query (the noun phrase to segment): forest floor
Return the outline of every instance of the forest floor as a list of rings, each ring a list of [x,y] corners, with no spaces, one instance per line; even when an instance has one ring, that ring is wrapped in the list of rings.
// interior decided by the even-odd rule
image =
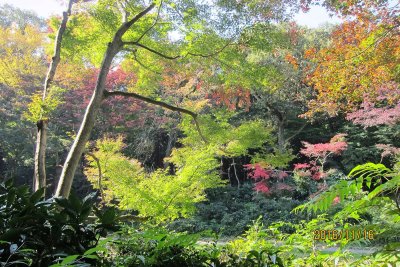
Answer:
[[[377,247],[350,247],[352,248],[348,248],[344,249],[345,252],[349,252],[351,254],[365,255],[369,255],[375,252],[381,248]],[[339,248],[340,247],[335,247],[317,246],[317,249],[322,252],[328,253],[332,253],[336,252]]]
[[[354,255],[355,254],[361,256],[368,255],[372,254],[380,249],[380,247],[376,246],[352,246],[354,247],[345,248],[344,251]],[[327,253],[331,254],[337,251],[340,248],[337,246],[332,246],[330,247],[326,245],[322,244],[317,244],[316,247],[317,250],[322,252],[323,253]],[[214,240],[205,238],[197,242],[198,244],[203,245],[210,244],[214,242]],[[230,241],[232,239],[228,238],[222,238],[217,241],[217,245],[224,245]],[[282,242],[277,241],[276,242],[278,246]]]

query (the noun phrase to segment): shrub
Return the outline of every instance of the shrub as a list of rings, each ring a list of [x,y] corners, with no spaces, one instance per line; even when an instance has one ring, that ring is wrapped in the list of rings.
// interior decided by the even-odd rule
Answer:
[[[94,195],[89,195],[81,201],[76,195],[72,194],[69,199],[54,199],[42,200],[43,189],[31,194],[27,186],[14,187],[10,180],[0,186],[0,221],[0,266],[6,266],[15,265],[48,266],[70,256],[71,262],[78,259],[91,265],[96,265],[97,259],[95,249],[101,237],[106,235],[108,230],[116,230],[114,222],[117,216],[114,209],[109,209],[104,211],[96,210],[95,222],[89,222],[89,215],[93,212]],[[77,257],[86,254],[85,257]]]
[[[178,266],[183,267],[189,266],[193,267],[208,266],[224,266],[228,267],[239,266],[247,267],[260,266],[283,266],[281,260],[277,255],[279,251],[273,244],[265,239],[266,235],[261,223],[258,220],[243,236],[227,243],[223,243],[215,241],[210,243],[198,242],[202,234],[190,234],[170,232],[160,228],[148,230],[144,232],[137,232],[131,228],[127,228],[116,238],[117,242],[112,243],[108,261],[113,263],[113,266],[135,266],[158,267]]]
[[[258,194],[253,191],[251,183],[245,183],[242,187],[238,188],[229,186],[207,190],[207,200],[198,204],[195,215],[192,218],[176,220],[167,227],[177,231],[187,231],[191,233],[199,232],[207,230],[211,230],[225,236],[235,236],[243,234],[248,228],[250,224],[262,214],[262,224],[269,225],[274,222],[282,220],[295,223],[304,218],[300,215],[291,214],[291,210],[303,202],[288,197],[272,198],[267,198],[262,194]],[[285,230],[290,231],[287,227]]]

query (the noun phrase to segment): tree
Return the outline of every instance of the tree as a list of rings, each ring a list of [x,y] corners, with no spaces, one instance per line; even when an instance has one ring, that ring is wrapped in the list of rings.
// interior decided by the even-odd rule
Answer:
[[[36,123],[37,127],[37,138],[35,154],[34,182],[34,190],[36,191],[46,186],[46,153],[47,133],[47,129],[48,119],[45,113],[44,107],[40,109],[38,119]],[[74,0],[69,0],[67,11],[63,13],[63,18],[59,27],[55,43],[54,54],[51,60],[45,81],[44,86],[42,97],[43,105],[46,105],[49,100],[51,94],[50,90],[52,85],[57,67],[60,61],[61,45],[64,32],[66,28],[69,16],[70,16],[72,7]]]
[[[304,115],[308,117],[318,113],[326,113],[332,116],[357,110],[364,101],[364,108],[370,103],[382,103],[382,95],[387,96],[384,104],[392,108],[398,104],[398,89],[399,77],[398,67],[400,60],[398,50],[400,40],[399,29],[400,23],[398,19],[399,10],[397,6],[392,6],[389,1],[347,1],[333,2],[333,10],[342,15],[345,21],[332,32],[332,43],[327,47],[320,50],[315,54],[311,52],[310,56],[318,65],[309,80],[309,84],[314,88],[317,95],[316,99],[308,103],[309,111]]]
[[[130,1],[125,2],[121,5],[118,1],[103,1],[88,6],[88,13],[78,16],[74,21],[75,25],[70,33],[72,39],[80,40],[81,47],[75,46],[75,52],[82,52],[88,61],[98,65],[100,61],[98,55],[102,50],[104,53],[94,92],[87,109],[79,131],[65,162],[55,196],[68,196],[76,168],[89,138],[102,102],[105,98],[117,95],[120,96],[131,97],[175,111],[188,114],[194,119],[195,127],[199,130],[199,126],[196,120],[197,115],[189,110],[181,108],[132,92],[123,91],[115,92],[105,92],[105,82],[112,65],[113,60],[118,53],[137,55],[144,54],[151,58],[165,59],[170,60],[176,59],[185,60],[189,57],[210,57],[216,53],[203,53],[209,49],[207,37],[213,32],[212,27],[222,36],[231,34],[258,17],[230,16],[234,13],[223,13],[227,10],[232,11],[230,6],[223,1],[217,1],[216,9],[226,15],[216,20],[207,20],[206,18],[213,15],[210,9],[212,5],[200,4],[190,1],[155,1],[143,6]],[[136,91],[154,85],[154,81],[143,75],[148,75],[149,71],[142,71],[137,77],[142,77],[135,85]],[[171,28],[179,30],[185,37],[185,41],[180,44],[171,42],[167,35]],[[83,31],[77,25],[84,28],[91,24],[95,33],[102,37],[102,42],[92,42],[87,31]],[[104,41],[110,40],[105,51],[103,45]],[[211,38],[211,47],[215,47],[215,39]],[[269,12],[275,5],[267,5]],[[278,9],[279,13],[285,14],[285,10]],[[232,22],[238,19],[244,23]],[[88,46],[96,49],[88,51]],[[243,9],[243,13],[251,10]],[[118,23],[122,18],[123,24]],[[250,5],[251,9],[257,7]],[[245,6],[240,5],[240,10]],[[157,12],[152,11],[157,7]],[[130,14],[136,14],[133,18]],[[165,21],[162,25],[159,21]],[[87,48],[84,52],[82,47]],[[91,18],[89,14],[95,15]]]
[[[328,157],[335,155],[339,155],[347,149],[347,144],[344,140],[345,134],[338,134],[331,138],[331,140],[327,143],[311,144],[304,141],[302,142],[304,147],[299,152],[304,155],[313,160],[312,165],[314,166],[318,166],[318,170],[313,176],[314,179],[319,180],[325,175],[324,171],[324,167],[327,161]],[[296,169],[303,169],[303,167],[299,168],[299,164]]]
[[[302,113],[306,110],[307,103],[312,97],[312,89],[305,83],[305,79],[314,65],[307,58],[306,53],[310,46],[318,47],[323,45],[330,29],[320,29],[312,30],[298,26],[294,22],[282,24],[275,28],[271,26],[272,30],[271,35],[275,36],[275,40],[270,43],[271,48],[266,49],[256,45],[250,45],[248,58],[251,63],[267,69],[267,73],[260,73],[265,81],[264,84],[256,84],[252,85],[252,94],[256,100],[253,102],[254,110],[259,111],[265,118],[265,110],[268,117],[276,128],[277,141],[278,150],[282,153],[288,150],[291,141],[307,127],[307,121],[298,118],[298,115]],[[262,42],[262,36],[255,35],[254,40],[261,39],[257,42]]]
[[[31,88],[37,86],[40,75],[43,73],[43,54],[38,50],[43,40],[43,35],[40,28],[28,24],[21,28],[13,24],[10,27],[0,26],[0,44],[2,48],[0,56],[0,83],[7,86],[18,89],[21,89],[28,86]]]
[[[228,123],[229,115],[220,112],[220,116],[213,119],[208,116],[202,116],[199,120],[202,126],[203,137],[207,140],[207,144],[202,143],[201,138],[191,124],[190,119],[184,118],[180,126],[185,136],[178,141],[183,145],[172,150],[171,155],[166,160],[174,165],[172,173],[169,169],[159,169],[152,172],[146,172],[137,160],[124,156],[121,152],[123,145],[122,138],[105,138],[98,140],[92,151],[85,153],[89,164],[85,172],[93,186],[99,189],[103,200],[107,204],[111,202],[116,203],[123,209],[139,211],[139,216],[158,222],[184,217],[192,214],[195,208],[194,204],[205,199],[205,189],[217,187],[225,184],[218,173],[219,157],[223,156],[231,158],[248,155],[250,149],[257,149],[270,139],[270,134],[261,121],[247,121],[236,127]],[[238,179],[236,172],[236,166],[233,166],[236,179]]]
[[[37,16],[36,14],[30,11],[23,10],[19,9],[7,4],[5,4],[0,6],[0,23],[1,27],[6,28],[16,28],[23,31],[28,27],[32,27],[40,29],[45,27],[45,21]]]
[[[29,104],[30,98],[40,87],[45,73],[45,55],[41,47],[45,40],[43,30],[45,22],[31,13],[3,4],[0,8],[1,17],[0,22],[0,89],[0,148],[2,156],[1,162],[5,162],[4,178],[17,178],[20,180],[26,176],[26,171],[32,163],[31,146],[32,140],[32,132],[29,128],[27,120],[29,116],[26,108]]]

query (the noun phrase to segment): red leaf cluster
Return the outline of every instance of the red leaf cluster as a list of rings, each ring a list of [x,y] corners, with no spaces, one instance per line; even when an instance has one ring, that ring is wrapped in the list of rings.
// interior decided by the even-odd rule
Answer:
[[[400,101],[393,101],[393,96],[400,96],[400,89],[397,83],[392,82],[387,84],[377,92],[377,96],[372,99],[367,94],[364,98],[364,100],[359,109],[353,112],[347,114],[346,118],[356,124],[362,125],[365,129],[372,126],[383,125],[394,125],[400,121]],[[382,107],[377,107],[380,103]]]
[[[344,151],[347,149],[347,142],[343,141],[339,141],[346,135],[342,134],[338,134],[331,138],[330,142],[329,143],[325,143],[311,144],[307,142],[303,141],[302,144],[306,147],[302,149],[301,148],[300,153],[308,157],[313,158],[325,157],[326,155],[331,154],[339,155]]]
[[[244,165],[245,169],[249,171],[248,177],[255,181],[254,186],[254,191],[265,193],[263,194],[268,194],[272,192],[272,187],[274,190],[283,191],[281,190],[291,191],[294,189],[285,183],[279,182],[274,187],[271,180],[272,178],[276,181],[281,181],[285,179],[285,178],[289,176],[287,172],[279,170],[265,169],[258,163],[255,164],[250,164]]]

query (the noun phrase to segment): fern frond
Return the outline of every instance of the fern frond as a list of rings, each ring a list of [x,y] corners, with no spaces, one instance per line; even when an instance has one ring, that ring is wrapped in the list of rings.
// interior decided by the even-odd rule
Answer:
[[[305,210],[309,211],[313,211],[315,213],[318,211],[324,211],[328,210],[331,206],[333,202],[336,197],[340,197],[340,199],[344,199],[361,191],[362,183],[358,180],[347,181],[349,180],[341,180],[337,183],[324,192],[318,195],[312,199],[307,203],[299,206],[294,209],[293,212],[305,211]]]
[[[365,164],[359,165],[352,169],[348,175],[350,178],[355,177],[356,177],[365,181],[368,187],[370,189],[373,178],[378,177],[382,177],[386,176],[392,172],[389,168],[382,164],[367,163]]]
[[[400,187],[400,175],[394,175],[391,179],[375,188],[372,192],[368,194],[368,198],[371,199],[384,192],[388,192],[396,190]]]
[[[387,178],[391,177],[391,179],[377,187],[362,200],[358,202],[353,202],[352,207],[356,204],[365,205],[365,201],[369,201],[380,194],[384,192],[392,191],[396,189],[400,186],[400,175],[395,173],[384,165],[383,164],[365,163],[367,164],[359,165],[352,169],[348,176],[354,180],[341,180],[326,191],[318,195],[307,203],[299,206],[294,209],[293,212],[306,211],[304,210],[316,212],[329,210],[335,198],[338,197],[343,200],[351,196],[354,196],[362,191],[362,185],[364,181],[369,188],[371,187],[371,183],[375,177],[383,177]]]

